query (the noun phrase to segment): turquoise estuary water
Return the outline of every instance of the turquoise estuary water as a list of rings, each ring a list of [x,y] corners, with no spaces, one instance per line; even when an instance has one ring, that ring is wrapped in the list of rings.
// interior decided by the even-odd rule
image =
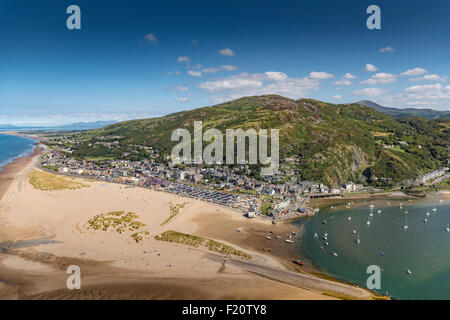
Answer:
[[[409,202],[403,200],[403,208],[399,206],[400,201],[391,201],[389,206],[386,201],[366,202],[357,206],[353,204],[349,208],[339,209],[330,209],[298,223],[304,225],[304,236],[299,240],[301,253],[306,256],[317,269],[333,277],[365,287],[368,276],[366,270],[369,265],[378,265],[381,269],[381,289],[377,291],[397,299],[450,299],[450,232],[445,231],[450,221],[450,200],[438,201],[445,198],[435,195],[431,199]],[[322,236],[327,233],[327,247]],[[357,244],[358,233],[361,243]],[[337,253],[338,257],[332,256],[333,252]],[[373,209],[368,208],[370,204],[374,205]],[[408,268],[413,274],[407,273]],[[373,217],[368,216],[372,211]],[[407,223],[408,229],[403,228]],[[424,219],[429,219],[425,224]],[[358,231],[353,235],[353,230]],[[367,221],[372,222],[368,226]]]
[[[28,138],[21,137],[2,134],[0,134],[0,168],[9,163],[15,159],[22,156],[30,155],[33,151],[35,140]]]

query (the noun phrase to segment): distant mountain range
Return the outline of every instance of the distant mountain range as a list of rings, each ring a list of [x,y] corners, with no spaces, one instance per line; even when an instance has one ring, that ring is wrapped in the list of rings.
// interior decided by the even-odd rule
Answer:
[[[26,126],[16,126],[8,124],[0,124],[0,130],[58,130],[62,131],[83,130],[87,130],[96,129],[116,123],[118,121],[97,121],[95,122],[79,122],[71,124],[59,126],[48,127]]]
[[[380,112],[398,119],[399,118],[410,117],[410,116],[427,118],[428,119],[437,119],[450,118],[450,111],[441,111],[430,109],[422,109],[408,108],[402,109],[398,108],[386,107],[380,105],[372,101],[367,100],[363,100],[356,103],[358,103],[370,107]]]

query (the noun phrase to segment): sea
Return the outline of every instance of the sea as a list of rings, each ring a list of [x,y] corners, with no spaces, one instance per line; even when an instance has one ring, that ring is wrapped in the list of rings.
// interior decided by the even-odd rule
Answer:
[[[14,136],[10,135],[0,134],[0,171],[6,164],[11,163],[14,159],[32,154],[35,146],[36,140],[30,138]]]
[[[374,291],[388,295],[395,299],[450,299],[450,231],[450,201],[441,195],[436,194],[427,199],[410,201],[391,201],[387,199],[374,202],[367,201],[361,204],[349,204],[342,207],[329,208],[308,219],[297,221],[304,233],[297,240],[297,249],[302,256],[318,270],[332,277],[367,288],[367,279],[374,273],[367,267],[376,265],[380,271],[380,288]],[[322,238],[327,234],[326,241]]]

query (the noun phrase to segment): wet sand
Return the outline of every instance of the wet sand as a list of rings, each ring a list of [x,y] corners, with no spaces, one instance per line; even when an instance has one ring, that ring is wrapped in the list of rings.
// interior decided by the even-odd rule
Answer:
[[[41,149],[36,147],[32,155],[21,157],[16,159],[12,162],[8,164],[1,168],[0,175],[0,201],[4,195],[8,190],[15,177],[25,168],[29,166],[33,159],[41,153]]]

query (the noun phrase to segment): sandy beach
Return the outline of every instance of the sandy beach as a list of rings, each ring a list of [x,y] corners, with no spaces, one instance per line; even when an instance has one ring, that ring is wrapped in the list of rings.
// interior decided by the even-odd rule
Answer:
[[[282,240],[270,242],[264,238],[271,231],[275,234],[285,235],[294,229],[291,225],[279,223],[275,226],[268,222],[255,219],[249,220],[236,211],[196,200],[148,189],[129,187],[117,184],[75,179],[89,186],[75,190],[47,191],[36,190],[29,182],[27,175],[33,168],[40,155],[36,153],[32,156],[18,159],[2,172],[1,183],[4,193],[0,202],[0,246],[4,252],[0,254],[0,298],[13,299],[332,299],[319,291],[307,289],[281,281],[270,280],[231,263],[226,264],[225,269],[219,272],[223,262],[223,256],[204,247],[196,247],[156,240],[154,236],[170,230],[197,235],[216,240],[252,255],[251,263],[278,270],[297,270],[294,266],[279,258],[290,254],[291,246]],[[136,213],[150,235],[138,244],[130,236],[130,232],[118,233],[114,231],[88,230],[87,221],[97,215],[118,210]],[[66,270],[69,265],[79,265],[82,275],[82,290],[68,290],[66,286]],[[178,215],[167,223],[163,224],[170,215],[170,204],[185,204]],[[269,246],[273,251],[269,255],[262,250]],[[12,248],[6,252],[5,247]]]

